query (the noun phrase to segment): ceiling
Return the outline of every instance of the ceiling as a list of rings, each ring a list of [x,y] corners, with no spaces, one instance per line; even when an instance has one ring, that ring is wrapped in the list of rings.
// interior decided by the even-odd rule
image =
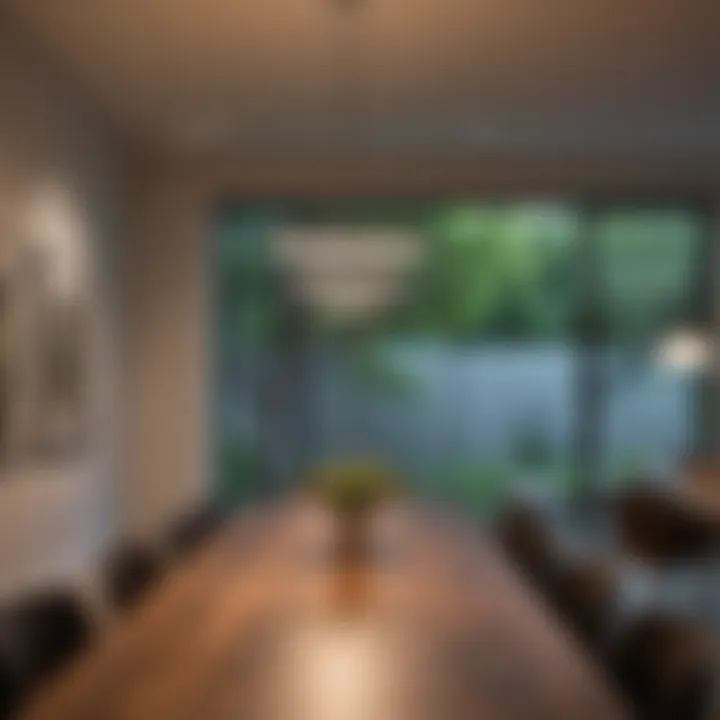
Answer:
[[[51,63],[57,63],[123,127],[148,142],[186,151],[297,151],[333,148],[384,152],[391,150],[459,152],[480,151],[641,151],[695,155],[720,154],[720,3],[716,0],[359,0],[356,8],[343,11],[331,0],[0,0],[14,22]]]

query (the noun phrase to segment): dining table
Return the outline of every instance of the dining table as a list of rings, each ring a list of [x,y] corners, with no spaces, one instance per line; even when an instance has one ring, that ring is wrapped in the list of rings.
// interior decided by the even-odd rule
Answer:
[[[617,720],[630,717],[620,697],[605,676],[600,663],[573,635],[513,567],[488,532],[442,508],[400,501],[377,511],[369,525],[363,558],[345,562],[333,553],[336,521],[331,511],[305,498],[290,498],[272,505],[245,508],[193,555],[170,569],[137,608],[107,621],[88,650],[38,691],[19,714],[22,720],[472,720]]]

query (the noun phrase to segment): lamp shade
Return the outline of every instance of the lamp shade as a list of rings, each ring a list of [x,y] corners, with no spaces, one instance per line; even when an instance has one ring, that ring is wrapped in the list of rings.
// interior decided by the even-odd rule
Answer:
[[[394,227],[327,225],[307,226],[286,226],[279,229],[273,241],[274,254],[294,295],[315,314],[322,317],[348,321],[376,316],[389,309],[402,298],[407,285],[407,279],[418,266],[422,253],[423,239],[411,229]]]
[[[711,366],[713,357],[713,345],[712,340],[708,333],[693,327],[677,328],[662,338],[657,348],[657,359],[662,366],[670,369],[687,372],[696,372],[705,370]]]

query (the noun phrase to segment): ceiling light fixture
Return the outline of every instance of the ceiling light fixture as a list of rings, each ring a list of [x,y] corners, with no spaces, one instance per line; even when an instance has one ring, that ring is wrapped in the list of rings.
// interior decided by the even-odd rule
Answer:
[[[683,372],[703,372],[712,366],[714,355],[713,339],[709,333],[695,327],[688,326],[675,329],[662,338],[658,345],[656,355],[657,359],[662,366],[672,370]]]
[[[301,302],[317,316],[345,320],[360,320],[378,316],[400,301],[406,288],[408,280],[420,264],[423,250],[422,238],[412,229],[376,226],[365,228],[349,225],[287,226],[279,229],[274,238],[273,251],[293,291]]]

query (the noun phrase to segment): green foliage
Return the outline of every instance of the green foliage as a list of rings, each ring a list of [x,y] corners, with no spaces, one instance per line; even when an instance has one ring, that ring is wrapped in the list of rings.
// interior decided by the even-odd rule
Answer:
[[[236,503],[247,499],[253,495],[260,468],[257,451],[248,443],[237,440],[232,442],[227,441],[220,450],[218,459],[219,491],[222,499],[230,503]]]
[[[489,464],[480,460],[475,461],[451,461],[431,469],[427,474],[423,482],[425,494],[447,500],[473,516],[489,518],[499,511],[507,500],[514,476],[507,466]]]
[[[609,480],[614,480],[626,487],[644,481],[652,467],[652,451],[642,447],[634,446],[628,446],[619,450],[613,457],[609,458],[606,474]]]
[[[267,240],[269,228],[267,218],[262,215],[251,214],[238,219],[224,228],[219,241],[220,260],[217,264],[220,319],[222,335],[230,336],[252,345],[268,343],[273,337],[279,320],[279,292],[280,286]]]
[[[567,285],[570,275],[570,246],[574,224],[572,214],[558,208],[535,206],[488,206],[454,205],[439,208],[426,227],[429,244],[426,266],[417,283],[417,291],[406,309],[405,326],[414,332],[440,336],[461,342],[482,338],[501,338],[562,337],[565,329],[568,301]]]
[[[692,306],[690,302],[698,251],[699,229],[697,219],[687,212],[667,211],[635,211],[608,213],[599,220],[596,230],[600,254],[599,260],[602,273],[603,300],[609,320],[608,324],[613,338],[627,344],[645,347],[669,324],[688,321],[687,315]]]
[[[402,485],[398,475],[391,469],[372,459],[357,458],[328,464],[315,470],[308,479],[308,487],[319,497],[339,512],[350,513],[362,513],[370,510],[380,503],[397,495]]]
[[[697,220],[691,214],[669,211],[608,212],[589,230],[598,246],[597,266],[591,269],[599,281],[598,307],[573,312],[577,289],[575,281],[577,259],[574,248],[578,230],[578,213],[557,204],[488,204],[456,203],[431,206],[424,204],[375,202],[313,205],[304,210],[319,223],[335,217],[364,224],[395,222],[413,226],[427,241],[427,260],[410,286],[407,302],[366,328],[378,338],[400,334],[429,335],[460,342],[488,339],[558,340],[573,336],[592,343],[609,337],[646,346],[658,329],[688,312],[688,290],[696,256]],[[281,282],[272,261],[269,235],[277,218],[272,213],[247,210],[228,222],[221,233],[220,302],[228,328],[234,325],[249,340],[267,340],[275,329],[281,309]],[[316,324],[312,330],[320,335],[341,335],[344,329]]]

